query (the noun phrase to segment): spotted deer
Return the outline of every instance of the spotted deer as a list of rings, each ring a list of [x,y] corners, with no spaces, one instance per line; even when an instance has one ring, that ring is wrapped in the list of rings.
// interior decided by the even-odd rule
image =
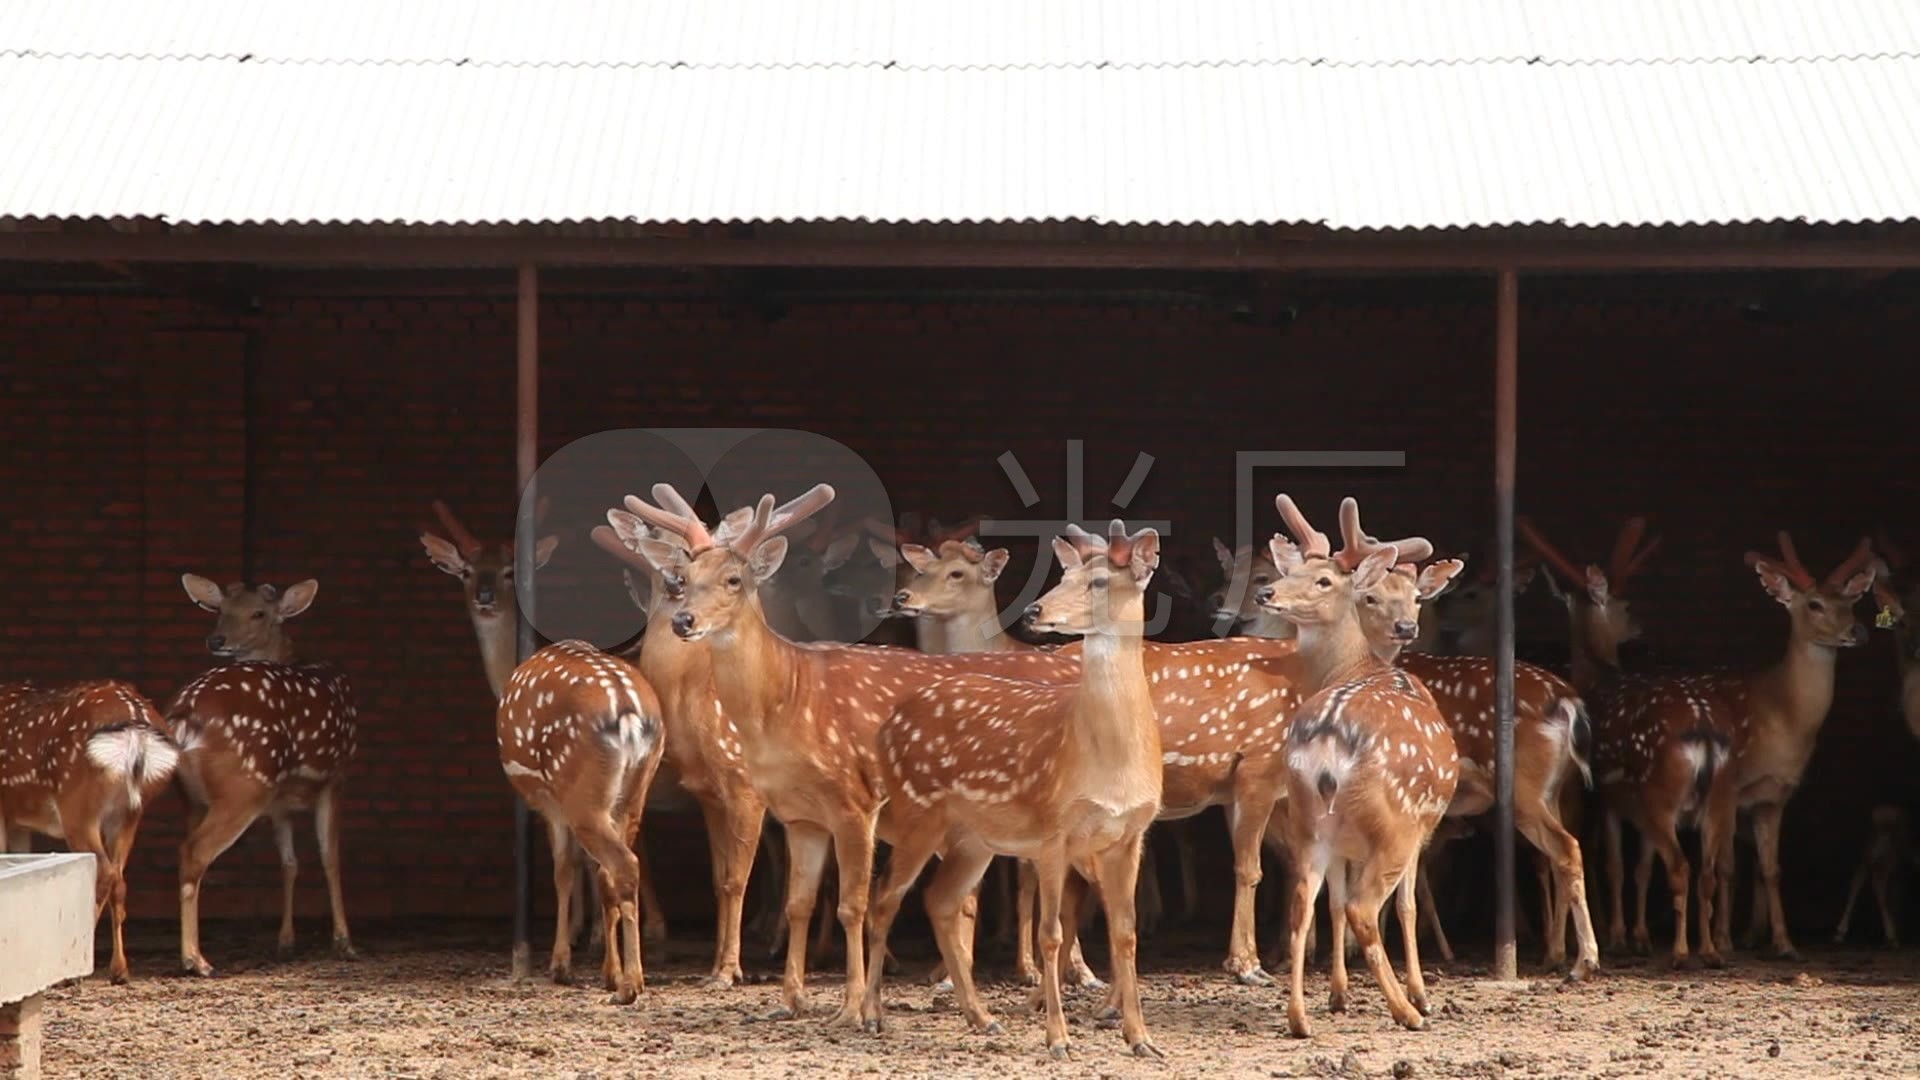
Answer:
[[[1790,938],[1780,891],[1780,827],[1786,805],[1799,786],[1831,706],[1839,651],[1865,644],[1869,630],[1856,617],[1856,604],[1874,585],[1877,563],[1869,538],[1862,537],[1851,554],[1822,578],[1816,578],[1800,561],[1789,533],[1780,531],[1777,556],[1750,551],[1744,556],[1766,593],[1789,612],[1789,631],[1784,657],[1764,670],[1719,675],[1721,690],[1733,709],[1731,757],[1738,811],[1749,816],[1757,855],[1754,916],[1747,943],[1751,949],[1770,928],[1773,955],[1787,959],[1798,957]],[[1723,950],[1730,946],[1731,894],[1734,874],[1732,837],[1727,837],[1726,856],[1719,866],[1721,887],[1728,900],[1715,923],[1715,937]]]
[[[1646,921],[1646,895],[1656,853],[1665,866],[1675,912],[1674,965],[1692,963],[1687,934],[1691,867],[1677,837],[1680,828],[1692,825],[1701,833],[1701,863],[1697,877],[1700,960],[1710,966],[1724,965],[1722,950],[1716,946],[1712,921],[1719,867],[1735,823],[1735,777],[1728,767],[1738,726],[1734,678],[1721,675],[1637,675],[1620,671],[1619,646],[1641,634],[1623,590],[1659,545],[1658,537],[1642,547],[1645,518],[1629,518],[1618,534],[1607,569],[1572,562],[1524,516],[1516,521],[1517,529],[1551,569],[1565,576],[1572,648],[1572,681],[1589,708],[1594,730],[1593,772],[1604,803],[1609,888],[1612,902],[1609,945],[1618,949],[1626,944],[1620,822],[1630,822],[1645,840],[1635,874],[1638,897],[1633,942],[1638,951],[1651,950]]]
[[[147,804],[164,789],[177,767],[178,747],[153,705],[128,682],[100,680],[53,685],[21,681],[0,683],[0,852],[10,851],[9,832],[37,832],[66,842],[70,849],[95,856],[95,923],[112,907],[111,983],[124,984],[130,978],[123,937],[126,914],[125,868]]]
[[[1592,727],[1584,704],[1569,682],[1530,663],[1515,662],[1515,828],[1535,847],[1540,875],[1545,963],[1579,979],[1599,970],[1599,952],[1586,899],[1584,861],[1580,843],[1565,821],[1568,814],[1579,815],[1582,795],[1590,787]],[[1419,676],[1446,720],[1460,759],[1459,778],[1447,818],[1464,822],[1491,813],[1495,803],[1495,729],[1496,664],[1489,656],[1437,655],[1416,650],[1430,617],[1419,609],[1401,619],[1416,628],[1413,640],[1403,637],[1405,627],[1371,622],[1368,635],[1381,658]],[[1255,583],[1278,572],[1269,554],[1236,563],[1235,572],[1248,574]],[[1421,911],[1431,913],[1436,910],[1424,873],[1415,877]],[[1443,580],[1428,601],[1437,609],[1449,597],[1456,570]],[[1452,950],[1435,913],[1428,924],[1444,957]],[[1375,594],[1375,604],[1362,604],[1362,620],[1379,618],[1388,598]],[[1568,967],[1566,944],[1568,918],[1572,918],[1577,954]],[[1439,842],[1467,830],[1440,830]],[[1426,850],[1429,858],[1442,846],[1437,842]]]
[[[309,608],[318,590],[317,580],[304,580],[281,591],[273,585],[219,584],[189,573],[181,581],[192,602],[218,616],[205,645],[221,663],[185,685],[164,710],[181,750],[175,778],[189,804],[189,825],[180,860],[181,960],[184,970],[204,977],[213,973],[199,946],[199,907],[205,870],[262,815],[271,817],[282,867],[283,911],[278,941],[281,954],[291,954],[295,943],[293,912],[298,863],[293,842],[292,814],[312,811],[331,907],[334,954],[346,959],[358,958],[350,939],[341,891],[339,811],[343,778],[356,749],[357,713],[348,679],[332,665],[295,663],[293,641],[284,624]]]
[[[555,983],[571,982],[569,911],[574,893],[576,851],[584,850],[597,865],[606,945],[602,974],[613,1004],[631,1004],[644,986],[639,923],[641,864],[631,847],[663,751],[662,714],[659,698],[635,665],[576,639],[542,648],[512,672],[501,694],[496,726],[502,767],[514,789],[548,821],[555,866],[556,930],[550,972]]]
[[[1899,948],[1897,916],[1903,891],[1900,887],[1906,877],[1920,867],[1920,842],[1915,839],[1908,810],[1898,805],[1883,804],[1873,807],[1869,815],[1869,835],[1849,887],[1847,898],[1833,937],[1833,943],[1838,945],[1846,943],[1852,914],[1862,891],[1870,885],[1881,918],[1884,944],[1889,948]]]
[[[969,673],[934,681],[901,699],[879,730],[877,764],[886,798],[882,815],[894,853],[878,892],[867,943],[878,958],[904,893],[935,854],[942,862],[925,893],[927,910],[954,985],[959,1008],[974,1030],[997,1030],[972,983],[970,943],[962,932],[962,906],[997,853],[1033,861],[1039,884],[1042,979],[1048,1050],[1058,1059],[1069,1051],[1061,994],[1062,902],[1069,866],[1102,885],[1123,1037],[1137,1056],[1163,1057],[1149,1038],[1139,1000],[1134,960],[1137,946],[1133,905],[1145,832],[1159,812],[1162,783],[1160,730],[1143,660],[1146,587],[1159,561],[1159,535],[1150,528],[1131,533],[1116,519],[1104,540],[1072,526],[1052,546],[1063,571],[1061,582],[1027,609],[1024,619],[1037,632],[1076,635],[1085,641],[1078,680],[1067,685]],[[881,1027],[880,972],[876,963],[868,973],[864,1011],[869,1027]]]
[[[1284,825],[1290,850],[1299,853],[1300,867],[1294,895],[1288,1021],[1290,1034],[1304,1039],[1312,1033],[1304,1005],[1305,931],[1324,880],[1332,909],[1344,915],[1398,1024],[1418,1030],[1429,1008],[1418,958],[1414,888],[1420,854],[1451,803],[1458,778],[1458,758],[1448,725],[1420,679],[1376,656],[1357,611],[1381,587],[1433,594],[1460,565],[1431,568],[1424,582],[1394,571],[1402,561],[1417,563],[1433,552],[1423,539],[1380,544],[1360,530],[1357,501],[1342,500],[1340,518],[1344,544],[1337,553],[1284,493],[1275,502],[1298,543],[1276,534],[1269,547],[1281,577],[1258,592],[1257,601],[1293,623],[1309,672],[1302,688],[1312,692],[1295,713],[1286,736]],[[1388,895],[1398,893],[1408,984],[1404,991],[1394,975],[1379,937],[1378,917]],[[1346,1007],[1344,952],[1335,936],[1329,1006],[1338,1013]],[[1406,623],[1404,640],[1411,640],[1415,627]]]
[[[421,528],[418,536],[432,565],[461,582],[463,597],[480,649],[484,672],[497,704],[508,680],[518,665],[519,600],[514,580],[515,558],[514,541],[487,543],[477,538],[443,501],[436,500],[432,506],[446,537]],[[653,886],[638,836],[628,838],[640,861],[644,940],[650,945],[663,944],[668,936],[664,913]],[[568,854],[567,861],[577,866],[582,894],[592,894],[599,882],[588,861],[579,859],[577,850]],[[536,570],[545,566],[559,542],[558,536],[544,536],[536,541],[533,564]],[[571,908],[574,917],[567,933],[576,940],[588,923],[583,905]],[[535,529],[544,521],[549,503],[542,497],[535,508]],[[589,945],[599,943],[601,924],[593,922]],[[562,829],[556,836],[571,842],[571,834]]]

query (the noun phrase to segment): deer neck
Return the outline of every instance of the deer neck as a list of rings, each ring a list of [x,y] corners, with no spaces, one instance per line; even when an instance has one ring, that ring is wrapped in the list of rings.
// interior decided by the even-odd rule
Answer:
[[[1617,643],[1605,641],[1593,633],[1589,621],[1589,612],[1582,604],[1569,604],[1570,679],[1575,688],[1583,693],[1618,674],[1620,670]]]
[[[1242,636],[1255,637],[1278,640],[1290,640],[1298,637],[1298,630],[1293,624],[1277,614],[1263,611],[1259,614],[1242,622],[1240,632]]]
[[[1157,799],[1162,768],[1160,734],[1144,665],[1144,600],[1136,599],[1123,604],[1118,618],[1088,634],[1083,638],[1081,677],[1072,708],[1074,739],[1082,767],[1092,770],[1088,775],[1108,777],[1150,773]]]
[[[919,621],[938,625],[936,632],[943,653],[955,654],[1009,651],[1017,647],[1017,642],[1001,628],[996,602],[989,593],[985,596],[970,597],[965,607],[959,611]]]
[[[1348,617],[1324,624],[1303,625],[1298,628],[1299,652],[1306,668],[1307,682],[1302,693],[1310,694],[1384,666],[1364,634],[1357,620],[1349,613]]]
[[[1830,708],[1833,696],[1838,650],[1815,641],[1797,627],[1790,634],[1784,657],[1755,679],[1754,690],[1774,707],[1769,712],[1793,729],[1810,733],[1823,723]]]
[[[469,613],[479,646],[486,676],[496,700],[502,694],[505,684],[518,663],[518,633],[519,623],[516,603],[510,600],[503,600],[490,615],[469,607]]]
[[[718,701],[752,743],[754,737],[782,715],[782,706],[800,695],[803,675],[796,647],[770,627],[756,596],[747,601],[749,609],[736,613],[729,628],[710,635],[713,681]]]

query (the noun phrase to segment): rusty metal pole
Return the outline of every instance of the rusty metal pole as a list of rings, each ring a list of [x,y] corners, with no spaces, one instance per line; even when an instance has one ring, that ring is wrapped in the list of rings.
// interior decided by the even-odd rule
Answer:
[[[517,415],[516,445],[517,487],[520,493],[515,542],[515,574],[520,622],[518,629],[517,659],[524,663],[539,646],[533,622],[535,529],[534,508],[537,497],[532,490],[537,463],[539,362],[537,314],[538,282],[536,266],[524,263],[518,270],[517,309]],[[532,834],[529,805],[516,792],[514,811],[514,927],[512,971],[515,980],[528,978],[531,972],[529,936],[531,899]]]
[[[1513,539],[1517,431],[1517,275],[1512,268],[1500,269],[1497,284],[1495,481],[1498,593],[1496,672],[1496,884],[1494,979],[1511,981],[1517,977],[1515,933],[1514,748],[1515,710],[1515,617],[1513,587],[1514,544]]]

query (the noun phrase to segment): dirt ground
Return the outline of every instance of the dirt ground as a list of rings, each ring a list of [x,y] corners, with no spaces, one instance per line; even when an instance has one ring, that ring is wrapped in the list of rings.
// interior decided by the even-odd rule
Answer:
[[[505,936],[492,928],[365,935],[358,963],[335,962],[315,935],[290,962],[271,958],[271,928],[209,926],[205,939],[217,975],[205,981],[170,974],[171,929],[159,925],[130,936],[135,981],[115,988],[101,976],[52,991],[45,1010],[48,1078],[277,1077],[707,1077],[898,1076],[956,1078],[1043,1075],[1063,1077],[1811,1077],[1920,1075],[1920,953],[1818,949],[1800,964],[1742,958],[1727,971],[1674,973],[1656,961],[1617,960],[1592,984],[1572,985],[1524,966],[1522,982],[1496,985],[1485,978],[1484,947],[1466,947],[1458,964],[1427,963],[1435,1014],[1421,1033],[1393,1026],[1369,977],[1356,970],[1353,1011],[1337,1017],[1326,1012],[1324,970],[1308,975],[1313,1038],[1295,1041],[1284,1034],[1283,991],[1233,985],[1217,969],[1220,944],[1201,934],[1148,942],[1144,999],[1150,1028],[1167,1061],[1130,1058],[1117,1032],[1093,1019],[1099,999],[1086,993],[1068,1001],[1074,1057],[1060,1064],[1047,1060],[1039,1020],[1020,1011],[1026,995],[992,955],[982,959],[990,1004],[1007,1024],[1006,1036],[971,1036],[946,995],[936,996],[923,978],[933,955],[924,942],[899,942],[907,974],[889,981],[890,1030],[882,1035],[821,1030],[840,992],[836,972],[822,971],[808,984],[816,1016],[778,1024],[752,1020],[776,1002],[775,965],[751,956],[756,982],[727,992],[697,986],[707,945],[690,935],[648,968],[648,990],[635,1008],[606,1005],[594,955],[575,960],[583,985],[509,981]]]

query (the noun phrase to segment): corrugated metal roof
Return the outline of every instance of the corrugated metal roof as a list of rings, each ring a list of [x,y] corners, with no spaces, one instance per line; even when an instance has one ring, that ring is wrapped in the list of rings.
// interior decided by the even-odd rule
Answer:
[[[919,67],[1329,63],[1453,63],[1510,60],[1569,63],[1832,58],[1920,52],[1920,5],[1908,0],[1604,0],[969,0],[964,5],[914,0],[602,0],[406,0],[174,0],[10,0],[0,7],[0,50],[43,55],[252,59],[256,62],[429,62],[482,64],[883,65]]]
[[[1741,2],[1576,4],[1533,0],[1252,2],[816,3],[413,3],[11,2],[0,14],[0,218],[152,218],[178,223],[433,223],[822,221],[937,222],[1090,221],[1114,224],[1317,224],[1348,230],[1564,223],[1595,226],[1798,221],[1843,223],[1920,217],[1920,2]]]

